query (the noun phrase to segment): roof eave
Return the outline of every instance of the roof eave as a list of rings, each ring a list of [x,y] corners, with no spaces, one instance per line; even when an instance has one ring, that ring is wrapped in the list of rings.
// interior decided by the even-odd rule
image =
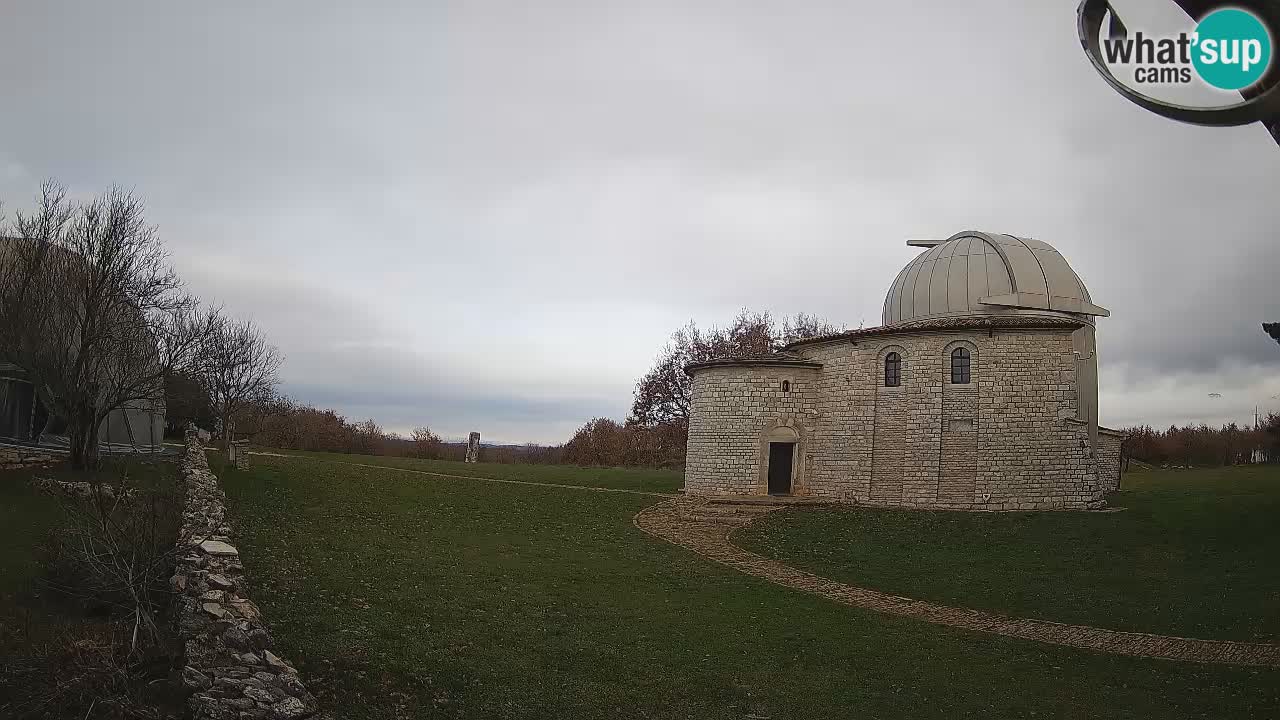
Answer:
[[[968,318],[951,318],[953,324],[938,324],[945,317],[931,320],[913,320],[906,323],[848,331],[841,333],[795,341],[783,347],[784,352],[794,348],[846,341],[852,341],[864,338],[916,333],[968,330],[1071,328],[1086,327],[1089,323],[1083,320],[1066,316],[1052,317],[1001,315],[983,316]]]
[[[708,361],[686,365],[683,369],[686,374],[691,376],[701,370],[719,367],[779,367],[809,369],[819,369],[823,367],[822,363],[800,360],[778,360],[761,358],[755,359],[730,359]]]

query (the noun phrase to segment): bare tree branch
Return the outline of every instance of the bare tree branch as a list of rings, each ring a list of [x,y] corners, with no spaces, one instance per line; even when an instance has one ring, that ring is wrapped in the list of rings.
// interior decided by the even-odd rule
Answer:
[[[687,425],[691,401],[692,381],[683,371],[688,364],[721,359],[765,356],[794,341],[839,332],[844,329],[814,316],[802,313],[792,317],[783,317],[781,332],[769,312],[756,313],[742,309],[728,329],[714,328],[703,331],[693,321],[677,330],[660,353],[653,367],[637,384],[632,410],[628,422],[649,427],[674,423]]]
[[[224,318],[213,320],[211,331],[204,336],[198,378],[209,397],[219,421],[219,428],[224,444],[230,440],[234,423],[250,405],[269,402],[275,395],[275,389],[278,384],[278,372],[282,359],[277,348],[268,342],[264,333],[251,320],[235,321]]]
[[[49,180],[42,187],[34,213],[18,214],[13,230],[17,237],[3,243],[4,280],[0,282],[0,343],[8,358],[29,373],[44,404],[67,422],[73,464],[80,468],[97,465],[98,426],[111,411],[127,407],[154,407],[163,402],[164,378],[196,364],[204,335],[213,327],[214,313],[199,313],[195,299],[182,291],[182,285],[154,228],[145,222],[143,201],[117,186],[83,204],[71,203],[63,186]]]

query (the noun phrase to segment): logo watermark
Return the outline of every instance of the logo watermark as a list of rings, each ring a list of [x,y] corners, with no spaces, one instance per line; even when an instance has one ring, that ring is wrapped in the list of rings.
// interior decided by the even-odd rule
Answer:
[[[1086,55],[1104,81],[1126,99],[1158,115],[1192,124],[1222,127],[1261,123],[1280,145],[1280,64],[1275,59],[1275,41],[1280,35],[1280,0],[1235,0],[1217,5],[1211,0],[1166,0],[1190,15],[1194,8],[1199,22],[1189,16],[1186,31],[1153,33],[1150,27],[1131,33],[1108,0],[1081,0],[1077,12],[1077,32]]]
[[[1250,87],[1263,77],[1272,62],[1273,44],[1269,31],[1261,19],[1250,11],[1238,8],[1223,8],[1207,14],[1191,32],[1182,32],[1174,36],[1152,37],[1141,31],[1121,37],[1103,39],[1104,58],[1109,66],[1131,68],[1134,83],[1150,85],[1189,85],[1196,76],[1210,86],[1223,90],[1240,90]]]

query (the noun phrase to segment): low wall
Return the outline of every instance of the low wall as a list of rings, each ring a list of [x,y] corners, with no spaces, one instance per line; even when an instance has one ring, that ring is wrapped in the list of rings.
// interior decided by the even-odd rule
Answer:
[[[177,629],[184,646],[183,682],[193,693],[188,702],[189,715],[195,720],[298,720],[313,716],[319,707],[291,665],[274,652],[274,644],[256,605],[247,597],[244,571],[237,549],[230,544],[231,528],[227,519],[225,497],[214,474],[210,471],[199,434],[188,432],[187,445],[180,462],[180,472],[185,488],[186,501],[178,546],[176,571],[171,580]]]
[[[32,449],[12,447],[0,447],[0,470],[19,469],[29,467],[45,467],[53,464],[57,461],[53,455],[36,449]]]

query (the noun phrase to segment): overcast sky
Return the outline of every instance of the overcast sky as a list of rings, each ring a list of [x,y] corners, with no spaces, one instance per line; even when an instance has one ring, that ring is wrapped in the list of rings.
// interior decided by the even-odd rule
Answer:
[[[1036,3],[598,2],[323,3],[7,2],[0,26],[0,196],[10,210],[25,207],[43,178],[56,177],[80,195],[123,183],[143,196],[179,271],[198,294],[262,324],[286,355],[285,388],[294,397],[402,432],[422,423],[451,438],[479,429],[487,440],[560,442],[590,416],[624,417],[633,387],[671,331],[688,320],[723,325],[741,308],[813,312],[852,327],[877,325],[889,283],[915,253],[903,240],[980,229],[1037,237],[1059,247],[1112,317],[1098,323],[1104,424],[1251,421],[1255,405],[1280,409],[1280,348],[1259,330],[1263,320],[1280,321],[1280,150],[1261,127],[1202,129],[1161,119],[1121,99],[1092,71],[1075,36],[1075,0]]]

